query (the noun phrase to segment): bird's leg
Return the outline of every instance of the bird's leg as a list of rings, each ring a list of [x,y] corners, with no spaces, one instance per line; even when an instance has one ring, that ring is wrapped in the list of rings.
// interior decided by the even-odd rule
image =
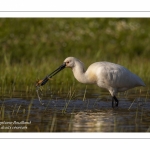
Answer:
[[[112,109],[114,106],[114,98],[112,96]]]
[[[117,98],[115,97],[117,96],[113,96],[112,99],[112,107],[114,107],[114,99],[115,101],[115,106],[118,107],[119,102]]]
[[[113,98],[115,101],[115,106],[118,107],[119,102],[117,98],[115,97],[117,96],[113,96]]]

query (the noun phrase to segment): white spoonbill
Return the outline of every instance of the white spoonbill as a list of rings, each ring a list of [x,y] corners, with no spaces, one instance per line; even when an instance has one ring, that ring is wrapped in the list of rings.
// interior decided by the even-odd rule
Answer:
[[[51,74],[44,78],[41,84],[42,85],[44,85],[48,80],[50,78],[56,74],[60,71],[65,68],[71,68],[73,72],[74,76],[79,82],[84,83],[93,84],[97,84],[99,87],[107,89],[110,93],[112,97],[112,107],[114,107],[114,99],[115,101],[115,106],[118,106],[119,101],[118,100],[116,97],[116,95],[118,92],[122,92],[135,87],[140,86],[145,86],[145,85],[141,78],[134,74],[124,67],[120,65],[109,62],[96,62],[90,65],[87,70],[85,70],[84,65],[80,60],[74,57],[69,57],[65,59],[63,64],[53,72]]]

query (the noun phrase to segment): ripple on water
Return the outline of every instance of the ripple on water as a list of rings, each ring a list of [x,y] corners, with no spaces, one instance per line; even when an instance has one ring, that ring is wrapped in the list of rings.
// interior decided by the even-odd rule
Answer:
[[[119,98],[119,107],[113,109],[111,106],[111,97],[105,93],[100,96],[96,96],[99,94],[93,94],[93,96],[87,97],[83,102],[83,99],[78,97],[72,100],[61,98],[61,96],[56,96],[52,98],[45,97],[42,101],[45,105],[43,106],[40,104],[37,98],[5,98],[5,100],[0,100],[1,113],[3,107],[5,112],[3,121],[12,120],[21,120],[19,121],[26,120],[28,116],[28,118],[32,123],[27,130],[21,132],[38,132],[36,131],[45,132],[143,132],[150,131],[150,100],[147,96],[147,99],[143,94],[140,98],[134,93],[127,95],[119,95],[118,100]]]

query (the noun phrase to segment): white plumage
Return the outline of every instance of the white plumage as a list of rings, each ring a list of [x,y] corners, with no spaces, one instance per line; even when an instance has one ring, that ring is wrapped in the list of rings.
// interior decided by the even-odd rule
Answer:
[[[134,74],[124,67],[120,65],[108,62],[97,62],[90,65],[87,70],[85,70],[84,65],[81,61],[74,57],[69,57],[64,60],[65,67],[72,68],[73,73],[75,78],[80,82],[82,83],[97,84],[99,87],[107,89],[110,93],[112,97],[112,107],[114,106],[113,102],[115,99],[116,103],[116,106],[118,106],[118,100],[115,95],[119,92],[122,92],[135,87],[140,86],[145,86],[145,85],[141,78]]]

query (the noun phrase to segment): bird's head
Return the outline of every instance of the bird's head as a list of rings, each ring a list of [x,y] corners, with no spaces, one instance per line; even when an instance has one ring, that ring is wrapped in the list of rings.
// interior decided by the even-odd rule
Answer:
[[[46,76],[43,80],[41,80],[40,84],[36,85],[37,86],[41,85],[41,86],[47,83],[47,81],[55,75],[62,70],[67,67],[69,68],[73,68],[75,63],[75,58],[73,57],[69,57],[65,59],[62,65],[55,70],[50,74]]]
[[[73,68],[75,65],[75,58],[73,57],[69,57],[64,60],[65,67],[69,68]]]

